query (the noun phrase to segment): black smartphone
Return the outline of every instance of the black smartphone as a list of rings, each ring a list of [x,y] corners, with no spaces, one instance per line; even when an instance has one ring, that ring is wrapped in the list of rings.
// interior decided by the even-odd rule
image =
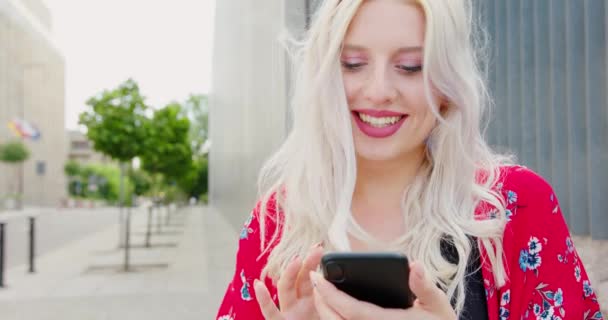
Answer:
[[[409,266],[408,259],[403,255],[395,253],[385,253],[328,253],[323,256],[321,262],[322,270],[325,278],[332,283],[340,290],[359,300],[370,302],[384,308],[398,308],[405,309],[411,307],[415,298],[409,287]]]

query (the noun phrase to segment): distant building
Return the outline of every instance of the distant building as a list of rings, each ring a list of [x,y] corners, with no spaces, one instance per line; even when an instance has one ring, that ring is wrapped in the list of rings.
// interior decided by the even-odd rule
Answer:
[[[76,161],[82,164],[95,164],[110,163],[111,159],[98,152],[93,149],[93,145],[91,141],[90,142],[84,133],[77,131],[68,131],[69,146],[68,155],[68,159],[71,160]]]
[[[20,138],[8,126],[9,122],[15,120],[20,121],[24,120],[36,128],[40,135],[37,140],[23,138],[30,152],[30,159],[20,168],[12,168],[0,164],[0,201],[10,193],[15,193],[15,180],[23,180],[24,205],[29,206],[56,206],[67,195],[66,180],[64,173],[64,165],[66,161],[68,148],[65,130],[65,66],[64,57],[51,38],[50,34],[51,24],[51,16],[48,9],[41,0],[0,0],[0,143]]]

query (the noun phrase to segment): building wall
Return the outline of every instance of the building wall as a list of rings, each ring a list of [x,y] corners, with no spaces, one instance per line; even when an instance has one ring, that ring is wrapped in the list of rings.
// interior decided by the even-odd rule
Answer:
[[[298,28],[304,25],[304,11],[297,12],[302,6],[302,1],[273,1],[224,0],[216,2],[214,51],[213,66],[213,85],[210,102],[210,137],[212,144],[210,155],[210,202],[226,216],[235,228],[241,225],[254,206],[257,193],[256,180],[261,165],[280,144],[285,138],[288,124],[287,101],[287,73],[285,53],[277,39],[286,26],[286,15],[289,15],[289,28]],[[238,19],[234,19],[236,12],[240,13]],[[296,22],[299,16],[301,23]]]
[[[494,117],[488,133],[488,140],[499,148],[508,150],[517,155],[521,163],[537,171],[551,183],[556,191],[564,214],[573,233],[580,235],[590,235],[598,239],[608,239],[608,157],[607,38],[608,3],[602,0],[577,1],[561,0],[509,0],[478,0],[477,4],[491,40],[490,86],[495,98]]]
[[[68,160],[72,160],[77,162],[81,164],[109,164],[114,162],[110,158],[98,152],[93,149],[93,145],[86,136],[86,135],[79,131],[69,131],[68,134]]]
[[[22,169],[0,165],[0,196],[14,192],[16,178],[23,174],[24,203],[28,205],[41,206],[53,206],[59,204],[60,200],[66,196],[66,183],[63,168],[67,155],[67,139],[64,122],[65,88],[65,63],[63,57],[51,40],[47,26],[51,23],[48,17],[46,22],[37,20],[36,15],[26,11],[26,7],[21,2],[13,0],[0,0],[0,143],[17,138],[8,128],[6,123],[15,118],[22,118],[35,125],[41,131],[42,137],[36,141],[25,140],[25,143],[31,154],[29,160],[25,162]]]

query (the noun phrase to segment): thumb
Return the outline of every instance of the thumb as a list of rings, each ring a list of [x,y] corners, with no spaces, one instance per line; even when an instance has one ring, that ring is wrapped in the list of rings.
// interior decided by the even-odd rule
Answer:
[[[452,313],[453,311],[451,306],[445,293],[434,284],[426,274],[423,266],[415,262],[410,265],[410,274],[409,278],[410,288],[417,298],[416,304],[428,311],[435,313]]]

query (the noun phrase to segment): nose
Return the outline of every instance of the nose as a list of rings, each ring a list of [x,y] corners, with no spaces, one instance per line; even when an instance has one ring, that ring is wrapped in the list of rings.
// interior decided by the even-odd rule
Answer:
[[[397,95],[397,90],[392,82],[388,73],[382,68],[376,68],[373,73],[369,78],[365,85],[364,94],[365,99],[370,102],[374,106],[384,106],[392,103],[395,99]]]

